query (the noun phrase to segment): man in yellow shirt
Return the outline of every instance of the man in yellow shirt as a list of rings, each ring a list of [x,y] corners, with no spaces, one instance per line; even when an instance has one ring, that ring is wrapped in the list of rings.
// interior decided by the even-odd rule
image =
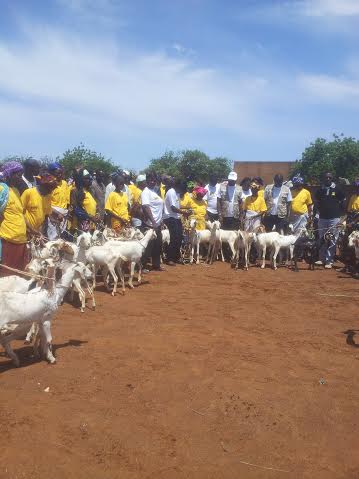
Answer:
[[[136,177],[136,184],[130,184],[128,187],[130,194],[131,199],[130,212],[132,226],[139,228],[142,226],[142,220],[143,216],[141,202],[141,196],[142,192],[146,185],[146,175],[141,174]]]
[[[312,215],[313,203],[312,198],[310,193],[304,186],[304,179],[298,175],[292,179],[293,186],[292,191],[292,198],[291,211],[289,219],[289,223],[292,224],[294,233],[300,229],[306,228],[308,221],[312,219]]]
[[[353,183],[354,191],[349,200],[347,208],[347,226],[349,233],[354,229],[358,229],[359,217],[359,181],[358,179]]]
[[[267,212],[267,208],[266,203],[262,194],[260,194],[261,185],[257,181],[253,180],[250,186],[251,191],[252,195],[245,198],[242,204],[242,208],[244,212],[244,230],[252,232],[257,230],[261,223],[261,219],[263,215]]]
[[[47,231],[47,236],[50,240],[54,240],[60,237],[66,228],[67,220],[68,208],[70,201],[70,187],[64,179],[64,172],[62,166],[57,161],[48,165],[48,170],[56,179],[56,188],[52,191],[51,204],[52,212],[48,220]]]
[[[27,242],[26,225],[19,193],[17,189],[22,183],[22,178],[23,168],[21,164],[15,161],[6,162],[2,167],[2,178],[0,184],[0,264],[23,271],[27,263],[28,258],[26,242]],[[0,277],[16,274],[17,273],[0,267]]]
[[[51,202],[51,195],[57,184],[55,177],[46,172],[36,178],[37,186],[25,190],[21,196],[21,201],[23,206],[28,235],[38,235],[45,234],[45,230],[47,219],[52,213]]]
[[[111,219],[111,226],[115,231],[119,231],[129,224],[130,221],[128,196],[124,190],[125,181],[123,176],[117,175],[114,180],[115,191],[111,192],[108,197],[105,206],[105,210],[107,214]]]

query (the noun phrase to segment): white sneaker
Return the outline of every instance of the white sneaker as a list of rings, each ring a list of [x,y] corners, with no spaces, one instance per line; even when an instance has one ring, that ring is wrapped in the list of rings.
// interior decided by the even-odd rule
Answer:
[[[331,263],[329,263],[324,266],[326,270],[327,269],[332,269],[332,267],[333,267]]]
[[[315,265],[322,266],[323,266],[323,261],[319,260],[320,261],[316,261],[315,264]]]

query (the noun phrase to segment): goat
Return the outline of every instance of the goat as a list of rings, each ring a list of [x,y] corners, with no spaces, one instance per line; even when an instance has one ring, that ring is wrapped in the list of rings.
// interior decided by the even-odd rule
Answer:
[[[256,233],[246,231],[238,230],[238,237],[236,253],[234,259],[235,264],[235,268],[238,269],[239,265],[240,250],[243,250],[244,264],[244,269],[247,270],[249,269],[249,254],[251,250],[252,245],[256,240]]]
[[[305,228],[301,228],[294,234],[286,235],[280,235],[274,239],[273,244],[274,248],[274,252],[272,260],[273,260],[273,267],[276,271],[277,267],[276,261],[277,256],[281,248],[285,248],[289,249],[289,254],[290,260],[293,264],[293,257],[294,247],[299,237],[303,235]]]
[[[262,259],[262,263],[261,268],[264,269],[265,267],[265,261],[267,248],[272,249],[274,248],[274,241],[280,237],[279,233],[274,231],[270,232],[261,232],[261,230],[256,234],[255,241],[258,252],[258,256],[263,258]]]
[[[224,260],[221,242],[220,233],[220,222],[215,220],[212,224],[210,221],[207,221],[207,225],[209,228],[211,233],[209,243],[206,262],[212,264],[218,253],[220,250],[222,254],[222,261]]]
[[[196,219],[191,219],[190,222],[190,240],[189,238],[191,248],[190,259],[190,263],[193,263],[194,255],[194,249],[196,248],[197,255],[196,260],[196,264],[200,264],[199,254],[200,244],[210,243],[211,232],[208,230],[196,230],[196,223],[197,225]]]
[[[238,239],[238,233],[237,231],[220,229],[219,231],[221,250],[222,261],[224,261],[222,246],[224,243],[228,245],[231,251],[232,255],[231,259],[233,260],[235,258],[236,254],[236,247]]]

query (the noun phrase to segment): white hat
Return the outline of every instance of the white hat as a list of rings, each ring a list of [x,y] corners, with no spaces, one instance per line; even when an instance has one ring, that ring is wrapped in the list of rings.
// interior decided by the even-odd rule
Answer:
[[[130,176],[130,172],[127,170],[123,170],[123,174],[127,176]]]
[[[146,175],[142,174],[141,174],[137,176],[136,181],[137,183],[146,181]]]
[[[230,172],[228,176],[228,180],[238,181],[237,180],[238,177],[236,172],[232,171],[233,172]]]

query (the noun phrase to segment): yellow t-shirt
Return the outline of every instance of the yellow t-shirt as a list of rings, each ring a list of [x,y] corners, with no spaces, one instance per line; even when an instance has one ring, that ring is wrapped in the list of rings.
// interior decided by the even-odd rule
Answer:
[[[353,194],[350,198],[347,209],[347,212],[359,212],[359,195]]]
[[[83,202],[83,207],[87,214],[91,216],[95,216],[96,215],[96,211],[97,203],[89,191],[85,190],[84,191],[85,196]]]
[[[9,188],[9,195],[7,204],[0,217],[0,238],[15,244],[24,244],[27,240],[25,219],[23,212],[23,208],[18,190],[14,188]],[[0,193],[3,188],[0,184]]]
[[[165,185],[161,183],[160,186],[160,195],[163,200],[164,200],[166,193],[166,189]]]
[[[180,200],[180,208],[191,208],[192,197],[191,197],[190,193],[186,192]]]
[[[245,210],[249,210],[253,211],[257,213],[263,213],[267,211],[267,207],[263,196],[259,195],[259,191],[257,197],[252,196],[246,197],[243,203],[243,209]]]
[[[203,200],[199,200],[195,198],[191,198],[190,208],[193,210],[193,215],[190,216],[190,219],[196,219],[196,229],[198,230],[202,230],[206,229],[205,219],[207,210],[207,202]]]
[[[26,220],[34,230],[39,231],[45,220],[45,217],[51,214],[52,211],[51,206],[51,194],[43,196],[39,193],[36,187],[34,187],[24,191],[21,197],[23,207]]]
[[[132,204],[133,203],[141,204],[141,194],[142,192],[140,188],[133,184],[129,184],[128,188],[130,192]]]
[[[128,197],[126,193],[122,192],[117,192],[115,191],[110,193],[107,200],[105,205],[105,209],[110,211],[124,220],[129,222],[128,201]],[[112,229],[117,229],[122,227],[121,223],[115,218],[111,218]]]
[[[260,189],[258,192],[258,196],[265,198],[264,197],[264,189]]]
[[[313,203],[310,192],[304,188],[297,193],[295,191],[292,191],[292,212],[295,214],[299,215],[304,214],[308,212],[308,206],[312,204]]]
[[[57,207],[65,209],[67,209],[68,205],[70,201],[70,189],[65,180],[62,180],[60,184],[53,190],[51,200],[51,204],[53,207]]]

